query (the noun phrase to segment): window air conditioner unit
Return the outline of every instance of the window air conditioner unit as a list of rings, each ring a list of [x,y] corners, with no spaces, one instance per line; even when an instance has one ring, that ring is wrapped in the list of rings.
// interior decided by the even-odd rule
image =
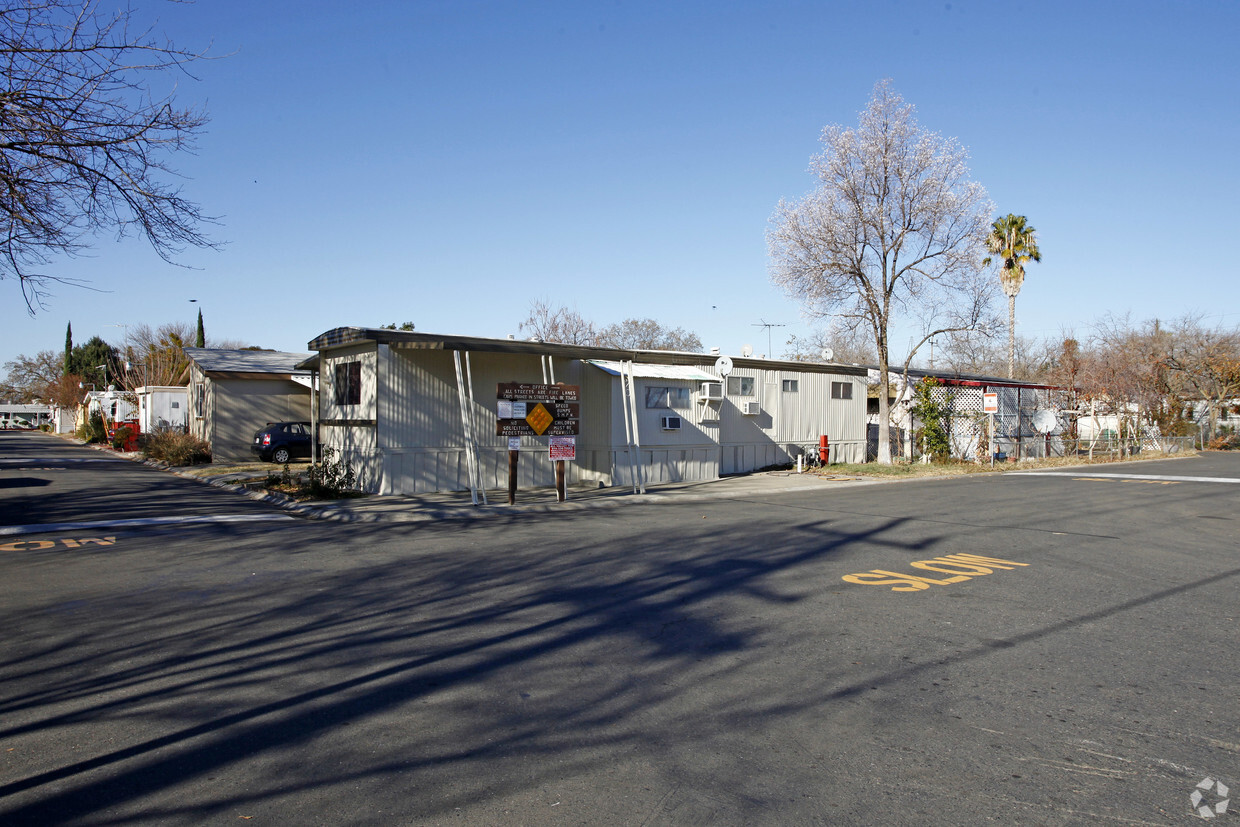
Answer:
[[[761,414],[761,402],[752,401],[743,403],[743,414],[747,416],[755,416]]]
[[[680,430],[682,425],[682,419],[678,416],[665,415],[661,417],[661,428],[666,431],[673,430]]]
[[[702,401],[717,401],[723,399],[723,384],[720,382],[705,382],[701,384],[700,393],[700,397]]]

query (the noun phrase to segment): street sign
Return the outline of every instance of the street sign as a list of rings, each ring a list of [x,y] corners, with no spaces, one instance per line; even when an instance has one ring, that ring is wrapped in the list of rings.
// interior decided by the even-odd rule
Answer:
[[[549,456],[552,461],[575,461],[576,457],[575,452],[575,436],[558,437],[554,436],[549,439]]]
[[[998,398],[998,393],[983,393],[983,413],[997,413],[999,409]]]
[[[547,436],[551,437],[574,436],[578,434],[580,417],[579,386],[517,383],[498,383],[497,388],[497,435],[511,438],[523,436]]]
[[[497,399],[517,401],[546,401],[579,402],[580,387],[573,385],[516,383],[497,383]]]

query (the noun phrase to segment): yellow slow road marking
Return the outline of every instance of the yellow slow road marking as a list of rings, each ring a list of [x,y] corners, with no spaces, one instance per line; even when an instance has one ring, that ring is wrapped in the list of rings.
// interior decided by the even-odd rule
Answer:
[[[876,570],[842,576],[843,581],[863,585],[889,585],[892,591],[909,592],[926,590],[932,585],[949,585],[969,580],[974,577],[988,575],[997,570],[1012,570],[1016,567],[1024,567],[1030,564],[964,553],[959,553],[927,560],[911,562],[909,565],[917,569],[952,575],[942,579],[933,578],[884,570]]]
[[[7,551],[30,551],[52,549],[58,542],[71,549],[75,549],[87,545],[112,546],[117,541],[115,536],[110,537],[73,539],[67,538],[15,541],[0,545],[0,552]]]

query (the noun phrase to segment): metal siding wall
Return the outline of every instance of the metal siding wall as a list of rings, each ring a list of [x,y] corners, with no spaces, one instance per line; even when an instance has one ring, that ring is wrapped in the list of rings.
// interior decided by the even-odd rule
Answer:
[[[450,351],[392,349],[381,360],[379,415],[385,457],[383,490],[397,494],[468,489],[469,477],[453,355]],[[470,410],[484,485],[488,488],[507,487],[507,439],[496,434],[496,384],[503,382],[543,382],[541,362],[537,355],[481,353],[470,353],[475,403]],[[582,434],[578,440],[578,462],[567,464],[568,482],[593,479],[610,480],[610,467],[598,466],[598,435],[606,431],[608,419],[604,399],[605,389],[587,379],[578,360],[554,360],[555,379],[561,383],[582,385]],[[554,467],[547,454],[545,438],[523,438],[519,466],[519,485],[554,485]]]
[[[249,461],[255,458],[249,447],[254,433],[271,422],[290,421],[309,421],[309,389],[288,380],[221,379],[212,382],[214,403],[212,452],[213,460]]]
[[[728,396],[723,405],[720,474],[743,473],[766,467],[794,462],[797,455],[816,446],[821,435],[827,434],[831,442],[831,461],[836,462],[860,462],[864,460],[866,432],[866,379],[853,375],[749,368],[732,372],[734,376],[749,376],[755,379],[755,395],[750,397]],[[831,382],[846,382],[853,386],[853,399],[841,400],[831,398]],[[744,416],[740,406],[746,401],[759,401],[763,412],[756,416]],[[783,379],[797,379],[798,393],[783,393]]]
[[[320,414],[323,419],[377,419],[377,356],[375,344],[364,344],[332,351],[321,358],[320,375]],[[361,362],[361,404],[341,406],[335,404],[335,366],[353,361]]]

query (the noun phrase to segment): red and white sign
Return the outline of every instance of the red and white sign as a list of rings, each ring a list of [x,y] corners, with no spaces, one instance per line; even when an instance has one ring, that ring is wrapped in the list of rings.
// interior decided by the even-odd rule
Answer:
[[[553,436],[549,438],[549,456],[552,461],[575,461],[576,457],[575,450],[575,436]]]
[[[998,397],[998,393],[983,393],[983,413],[997,413],[999,409]]]

